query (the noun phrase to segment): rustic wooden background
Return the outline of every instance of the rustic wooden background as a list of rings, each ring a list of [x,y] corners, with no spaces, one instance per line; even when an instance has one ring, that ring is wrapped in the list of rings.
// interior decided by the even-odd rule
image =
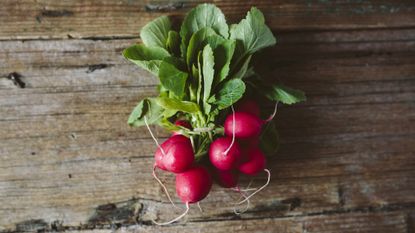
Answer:
[[[139,232],[348,232],[404,233],[415,232],[415,0],[344,0],[340,1],[322,0],[292,1],[288,0],[214,1],[233,22],[241,19],[253,4],[265,13],[267,22],[278,37],[278,46],[258,56],[262,69],[270,79],[279,79],[292,86],[306,91],[308,102],[296,106],[280,108],[277,119],[282,146],[270,165],[272,172],[272,185],[252,199],[251,209],[241,216],[233,215],[231,203],[238,198],[237,194],[216,187],[202,203],[202,214],[194,205],[185,221],[165,227],[152,226],[151,219],[168,220],[180,212],[172,209],[161,189],[150,175],[155,146],[145,129],[130,129],[126,124],[127,115],[141,97],[155,94],[156,79],[123,59],[120,54],[123,48],[139,40],[138,31],[146,22],[164,13],[178,18],[201,1],[75,0],[0,0],[0,232],[26,231]],[[174,193],[174,178],[170,175],[163,175],[170,189]],[[261,176],[254,181],[254,185],[261,185],[265,178]],[[155,128],[160,139],[168,135]]]

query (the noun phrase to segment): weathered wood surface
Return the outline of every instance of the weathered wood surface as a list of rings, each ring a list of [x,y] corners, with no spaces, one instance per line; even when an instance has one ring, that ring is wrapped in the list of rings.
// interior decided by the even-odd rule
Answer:
[[[268,23],[273,29],[286,30],[335,29],[387,28],[415,27],[415,2],[411,0],[397,0],[393,1],[377,0],[343,0],[339,1],[317,0],[290,1],[286,0],[266,0],[244,1],[227,0],[219,1],[173,1],[161,0],[157,1],[141,0],[123,0],[119,1],[105,0],[66,0],[62,1],[46,0],[35,1],[31,0],[1,0],[0,19],[1,24],[0,39],[60,38],[109,37],[115,37],[136,36],[139,29],[150,20],[162,14],[168,14],[180,18],[190,9],[201,2],[214,2],[223,10],[229,20],[233,22],[240,19],[253,4],[264,11]]]
[[[135,36],[138,27],[161,12],[144,12],[149,1],[120,1],[118,5],[109,1],[89,2],[41,1],[16,4],[12,1],[2,1],[0,37],[6,40],[0,41],[0,231],[68,230],[73,231],[109,232],[117,229],[122,232],[383,232],[415,232],[415,37],[413,1],[342,1],[338,5],[328,1],[310,1],[305,4],[273,1],[254,1],[265,13],[279,38],[279,45],[259,56],[258,68],[272,80],[278,79],[294,87],[303,89],[308,95],[308,102],[296,106],[280,108],[276,121],[281,135],[281,148],[269,163],[273,176],[270,186],[253,198],[251,208],[241,216],[234,215],[231,203],[238,199],[238,194],[216,187],[202,203],[203,214],[194,205],[185,221],[166,227],[155,227],[150,219],[167,220],[181,212],[172,209],[161,189],[151,177],[152,155],[156,147],[145,129],[130,129],[125,122],[136,101],[142,97],[155,94],[156,78],[124,61],[119,53],[138,38],[105,40],[87,39],[55,40],[12,40],[18,38],[65,38],[70,24],[75,28],[74,37],[102,37]],[[239,17],[252,4],[222,1],[217,3],[233,18]],[[37,26],[31,20],[42,10],[75,11],[63,17],[44,17]],[[358,15],[346,10],[365,8],[381,9],[382,5],[396,7],[388,12],[373,10]],[[161,173],[170,190],[174,193],[174,177]],[[14,72],[19,74],[25,88],[6,77]],[[191,2],[171,14],[181,14],[196,3]],[[339,7],[340,13],[326,12],[325,6]],[[167,136],[161,129],[153,128],[161,140]],[[259,187],[265,180],[261,175],[252,184]],[[321,28],[346,30],[306,31]],[[310,7],[314,10],[308,16],[307,11]],[[11,6],[21,10],[11,12]],[[141,20],[132,21],[138,14]],[[118,24],[123,19],[129,24]],[[73,17],[69,23],[64,17]],[[313,21],[317,14],[322,16]]]

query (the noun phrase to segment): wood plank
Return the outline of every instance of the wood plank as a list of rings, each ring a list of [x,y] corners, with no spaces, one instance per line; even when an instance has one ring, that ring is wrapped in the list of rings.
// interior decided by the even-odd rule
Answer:
[[[117,40],[103,41],[77,40],[63,41],[0,41],[0,73],[3,77],[12,72],[22,73],[26,85],[23,90],[6,78],[0,78],[0,231],[26,225],[28,220],[38,219],[38,225],[49,225],[55,221],[63,221],[65,226],[111,227],[111,223],[125,225],[134,224],[137,216],[144,231],[158,231],[152,226],[143,226],[155,218],[161,221],[171,218],[181,211],[172,211],[160,187],[156,185],[150,173],[155,146],[145,129],[130,129],[124,122],[138,98],[154,94],[154,86],[158,81],[147,73],[130,65],[119,55],[121,50],[135,40]],[[242,216],[243,219],[277,217],[271,221],[274,225],[281,222],[281,232],[297,232],[299,225],[290,218],[306,218],[332,211],[356,211],[360,208],[378,208],[413,205],[415,188],[413,179],[415,146],[414,106],[415,66],[413,29],[404,30],[344,31],[336,32],[282,33],[280,46],[258,57],[270,79],[279,78],[287,84],[304,89],[310,98],[305,104],[280,108],[277,119],[282,140],[279,154],[270,160],[272,184],[253,199],[250,210]],[[229,231],[240,222],[232,212],[232,203],[238,198],[237,194],[216,187],[202,205],[205,212],[201,213],[193,206],[188,219],[189,225],[179,228],[186,232],[201,221],[215,219],[211,226],[230,223]],[[312,232],[336,231],[336,227],[347,226],[344,231],[354,231],[366,221],[373,221],[378,224],[368,225],[367,232],[383,229],[402,232],[402,214],[381,213],[372,218],[372,212],[365,216],[350,214],[357,225],[342,224],[343,217],[313,218],[307,229]],[[174,190],[173,176],[161,173],[170,190]],[[110,64],[104,68],[87,72],[91,65]],[[252,184],[257,187],[265,181],[261,175]],[[161,139],[169,135],[159,129],[154,128]],[[322,224],[326,218],[331,223],[324,230]],[[246,186],[250,180],[245,177],[241,185]],[[175,232],[177,227],[159,229]],[[252,220],[254,225],[266,220]],[[385,222],[385,215],[393,221]],[[358,217],[366,220],[357,221]]]
[[[396,212],[384,213],[349,213],[337,214],[329,216],[315,216],[299,217],[279,219],[275,218],[259,219],[249,219],[226,221],[213,221],[182,224],[178,224],[162,227],[138,225],[127,227],[123,227],[117,230],[103,229],[81,230],[68,230],[65,232],[76,233],[99,233],[122,232],[143,232],[147,233],[158,232],[178,232],[182,233],[191,232],[262,232],[266,233],[270,232],[289,233],[302,233],[306,232],[315,233],[333,232],[352,233],[362,232],[373,233],[407,233],[406,216],[404,212]]]
[[[146,23],[158,16],[168,14],[180,19],[187,11],[196,5],[205,1],[169,1],[165,0],[157,1],[136,1],[124,0],[115,2],[110,0],[91,0],[61,1],[43,0],[39,1],[23,0],[19,1],[9,0],[3,0],[0,12],[0,39],[67,38],[104,37],[125,37],[138,36],[138,30]],[[313,30],[375,28],[402,28],[415,26],[415,4],[412,0],[384,1],[367,0],[363,1],[315,1],[311,0],[303,1],[272,0],[248,1],[206,1],[216,3],[224,12],[230,22],[236,22],[243,18],[249,8],[253,5],[264,11],[268,23],[273,30]]]
[[[406,214],[397,212],[393,213],[377,213],[373,214],[369,213],[354,213],[341,215],[325,216],[318,216],[310,218],[309,220],[305,222],[304,232],[316,233],[333,232],[351,233],[364,232],[370,233],[389,232],[399,232],[406,233],[407,231]]]

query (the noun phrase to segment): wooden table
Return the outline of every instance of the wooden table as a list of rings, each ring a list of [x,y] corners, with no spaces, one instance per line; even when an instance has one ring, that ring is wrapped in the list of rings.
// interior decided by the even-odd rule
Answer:
[[[269,163],[272,174],[271,185],[253,198],[249,211],[239,216],[233,214],[232,204],[238,197],[237,193],[216,187],[202,203],[203,213],[194,206],[185,220],[166,227],[152,225],[151,219],[168,220],[181,212],[171,207],[162,190],[151,176],[151,168],[155,146],[145,128],[131,129],[125,124],[128,114],[140,98],[155,94],[156,78],[124,60],[120,54],[123,48],[139,40],[138,31],[145,23],[159,15],[166,14],[179,18],[199,1],[69,0],[63,1],[41,0],[2,0],[0,10],[0,232],[16,231],[151,232],[371,232],[403,233],[415,232],[415,1],[329,0],[284,1],[274,0],[238,1],[233,0],[215,1],[232,23],[242,19],[251,5],[256,5],[265,13],[267,22],[278,37],[278,46],[258,56],[258,65],[268,78],[281,80],[288,85],[305,90],[308,96],[308,102],[296,106],[280,108],[276,119],[281,137],[281,148]],[[163,174],[169,188],[174,193],[174,176]],[[256,178],[252,184],[257,187],[265,182],[264,175]],[[153,128],[161,139],[168,135],[158,128]],[[249,178],[242,182],[247,185]]]

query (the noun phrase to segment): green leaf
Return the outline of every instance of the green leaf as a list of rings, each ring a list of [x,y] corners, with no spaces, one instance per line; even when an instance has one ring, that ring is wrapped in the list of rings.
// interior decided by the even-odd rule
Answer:
[[[180,41],[180,37],[178,33],[179,32],[173,31],[169,31],[168,34],[166,45],[167,49],[170,53],[175,55],[177,56],[179,55]]]
[[[181,71],[178,69],[173,65],[165,61],[163,61],[160,66],[159,72],[158,76],[159,74],[160,81],[164,88],[174,93],[176,96],[181,97],[184,95],[184,91],[188,74],[188,73]]]
[[[268,123],[267,124],[262,131],[262,132],[260,136],[260,147],[266,156],[270,156],[275,154],[278,149],[279,145],[279,136],[274,122],[272,121]]]
[[[191,67],[191,65],[195,63],[196,57],[199,51],[203,49],[207,42],[206,43],[206,38],[213,35],[216,35],[215,31],[211,28],[207,27],[201,29],[192,35],[189,44],[187,51],[186,57],[186,61],[189,67]]]
[[[156,75],[158,74],[159,68],[161,63],[163,59],[171,55],[164,49],[159,47],[147,47],[142,44],[138,45],[134,45],[128,48],[123,51],[123,56],[127,59],[139,66],[143,68]]]
[[[206,45],[203,50],[202,54],[203,62],[202,66],[203,72],[203,104],[205,112],[207,115],[210,111],[210,106],[208,102],[207,102],[210,96],[210,94],[212,86],[214,79],[214,59],[213,52],[210,46],[211,45]]]
[[[197,67],[198,73],[199,71],[197,78],[198,76],[197,85],[197,94],[196,92],[197,98],[197,103],[199,103],[200,104],[202,88],[202,77],[203,79],[202,72],[202,54],[201,50],[198,54],[197,60],[198,62],[198,69]]]
[[[261,11],[254,7],[253,6],[247,14],[246,18],[242,20],[239,24],[231,26],[230,33],[230,38],[237,40],[238,53],[238,57],[243,57],[247,54],[252,54],[261,49],[275,44],[276,40],[272,33],[270,29],[266,26],[264,17]]]
[[[168,39],[168,35],[171,28],[171,24],[169,18],[166,16],[162,16],[155,19],[147,24],[141,29],[140,36],[143,42],[146,46],[157,46],[163,48],[167,48],[166,43]]]
[[[227,39],[229,35],[229,29],[225,17],[219,8],[212,4],[206,4],[201,4],[189,11],[184,20],[181,26],[180,35],[182,39],[181,47],[182,55],[183,57],[186,53],[187,48],[191,36],[198,31],[203,28],[208,27],[212,28],[217,33]]]
[[[130,115],[128,119],[128,124],[130,125],[134,125],[134,122],[142,118],[145,112],[147,112],[148,108],[147,110],[148,106],[146,102],[148,100],[146,99],[142,100],[141,100],[133,110]]]
[[[244,62],[242,66],[238,71],[233,77],[233,78],[240,79],[244,78],[248,70],[250,60],[251,60],[252,55],[249,55]]]
[[[215,77],[217,77],[216,84],[224,80],[227,76],[229,72],[229,67],[234,53],[236,42],[235,40],[224,39],[224,38],[220,36],[215,34],[216,35],[211,35],[206,38],[207,42],[213,50],[214,55],[215,59]]]
[[[278,85],[274,85],[269,88],[264,89],[266,97],[274,101],[279,101],[285,104],[292,104],[307,100],[305,95],[304,92],[284,86],[280,84]]]
[[[218,72],[218,83],[226,79],[230,69],[230,64],[234,53],[235,47],[236,44],[234,40],[226,40],[225,42],[221,44],[214,50],[215,58],[215,68]]]
[[[164,108],[170,110],[175,110],[188,113],[195,113],[199,111],[199,106],[196,104],[192,102],[188,101],[183,101],[175,99],[163,97],[160,97],[156,99],[157,104],[158,104]]]
[[[133,110],[128,119],[128,124],[132,126],[137,127],[145,125],[145,118],[146,120],[148,125],[158,123],[161,118],[163,111],[163,109],[157,104],[156,103],[154,98],[148,98],[141,100]]]
[[[177,132],[183,129],[180,128],[182,127],[177,126],[169,121],[168,119],[164,118],[160,121],[160,125],[164,127],[166,129],[172,132]]]
[[[230,106],[239,100],[243,95],[245,91],[245,85],[243,81],[239,79],[231,79],[224,84],[221,90],[217,93],[216,98],[216,102],[214,102],[218,105],[219,109],[224,109]]]

